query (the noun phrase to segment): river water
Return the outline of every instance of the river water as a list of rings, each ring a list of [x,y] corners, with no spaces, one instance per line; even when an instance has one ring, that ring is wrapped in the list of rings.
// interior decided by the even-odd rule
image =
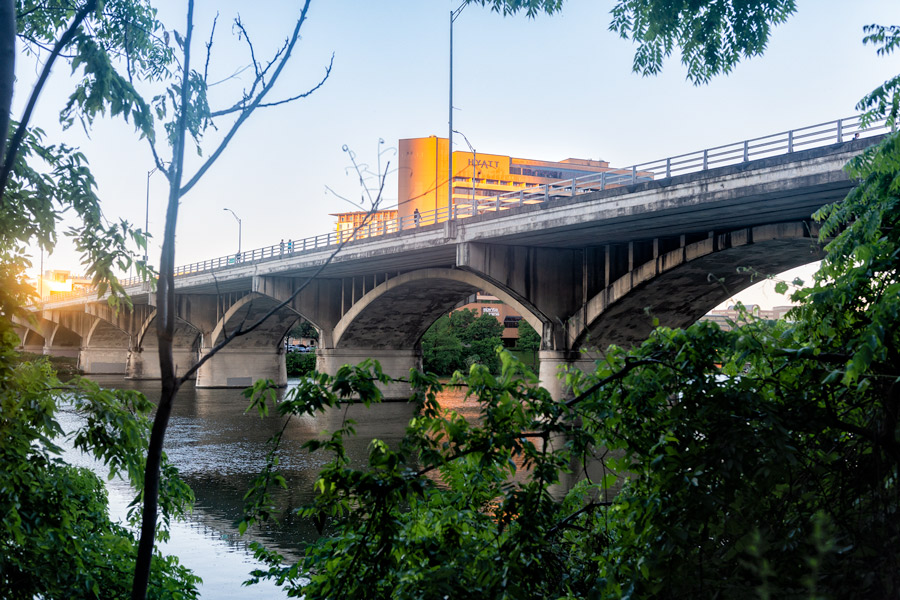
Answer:
[[[242,516],[243,497],[251,480],[262,468],[269,438],[283,426],[283,419],[274,415],[261,420],[256,411],[245,413],[248,402],[238,389],[195,389],[192,383],[180,390],[171,418],[164,449],[196,496],[195,508],[188,521],[172,525],[172,537],[162,551],[180,556],[182,562],[202,578],[201,595],[205,600],[286,598],[286,594],[272,584],[263,583],[248,587],[241,587],[251,570],[259,566],[247,548],[247,542],[257,540],[291,558],[298,559],[302,545],[316,537],[315,528],[290,512],[312,498],[312,486],[327,457],[313,456],[299,448],[305,441],[340,427],[343,418],[356,420],[357,436],[345,444],[351,459],[358,464],[364,464],[370,440],[378,438],[392,445],[402,437],[413,409],[406,403],[387,403],[370,407],[354,406],[332,411],[316,418],[291,418],[282,441],[281,469],[288,482],[288,489],[275,495],[276,506],[284,512],[279,526],[255,529],[241,538],[234,523]],[[91,376],[104,387],[139,390],[154,402],[159,399],[160,381],[127,381],[118,376]],[[133,493],[125,481],[108,481],[110,503],[114,518],[124,518]],[[474,415],[478,408],[471,402],[463,403],[463,392],[450,389],[439,398],[443,407]],[[106,479],[102,467],[86,456],[69,453],[70,462],[91,467]],[[73,417],[61,415],[62,426],[74,426]]]

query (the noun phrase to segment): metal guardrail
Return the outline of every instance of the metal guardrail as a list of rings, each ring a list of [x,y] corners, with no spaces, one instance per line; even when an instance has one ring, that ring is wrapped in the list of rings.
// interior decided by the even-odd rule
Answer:
[[[453,206],[372,223],[353,232],[335,232],[294,240],[176,267],[175,276],[195,274],[288,257],[331,247],[345,241],[360,240],[410,230],[451,220],[499,212],[528,204],[535,204],[648,181],[659,181],[670,177],[792,153],[797,151],[880,135],[889,130],[884,119],[876,120],[863,130],[860,115],[810,126],[622,168],[542,185],[532,186],[491,197],[461,198]],[[82,290],[55,295],[52,301],[84,296],[92,292]],[[144,279],[133,277],[119,281],[125,287],[144,283]]]

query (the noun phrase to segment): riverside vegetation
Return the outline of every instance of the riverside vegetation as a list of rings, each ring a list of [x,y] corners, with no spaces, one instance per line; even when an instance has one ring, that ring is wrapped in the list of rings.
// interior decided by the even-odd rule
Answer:
[[[657,329],[648,341],[631,351],[612,347],[593,375],[570,373],[566,381],[575,394],[567,403],[553,403],[527,370],[507,353],[500,354],[496,374],[477,362],[452,378],[481,403],[478,423],[442,413],[433,396],[442,385],[434,375],[410,373],[418,413],[398,448],[373,442],[366,469],[350,468],[341,442],[354,431],[351,421],[307,448],[332,457],[315,484],[318,496],[302,513],[320,525],[323,535],[295,565],[257,545],[256,552],[269,566],[252,577],[270,578],[306,598],[649,598],[727,597],[734,598],[896,598],[900,593],[898,462],[900,458],[898,366],[900,138],[891,134],[847,167],[859,185],[845,201],[819,212],[829,253],[811,284],[793,295],[799,305],[785,322],[756,321],[731,333],[703,323],[684,330]],[[44,361],[18,365],[13,318],[26,318],[32,291],[24,281],[27,243],[53,248],[59,214],[74,213],[73,234],[95,281],[124,304],[114,271],[126,272],[147,244],[143,232],[103,218],[93,178],[82,153],[61,144],[49,144],[27,120],[7,122],[13,86],[14,41],[52,49],[46,72],[57,55],[70,62],[81,77],[61,117],[86,124],[106,112],[131,119],[141,136],[154,137],[154,112],[134,86],[147,80],[171,83],[167,140],[182,153],[187,127],[196,142],[211,119],[205,78],[191,69],[185,52],[180,75],[173,70],[174,47],[149,3],[137,0],[80,1],[68,4],[21,1],[0,3],[0,123],[9,140],[0,150],[0,453],[0,596],[7,598],[126,598],[138,546],[132,531],[109,521],[103,489],[97,477],[64,464],[53,440],[61,433],[54,417],[64,399],[87,418],[74,443],[129,478],[137,490],[134,519],[140,519],[140,501],[158,499],[164,522],[147,540],[165,538],[165,524],[188,509],[191,495],[162,457],[159,480],[144,488],[150,405],[138,394],[100,389],[82,378],[62,385]],[[794,0],[741,1],[616,0],[611,29],[636,42],[635,70],[650,75],[679,47],[691,81],[702,82],[765,50],[771,28],[796,10]],[[249,391],[254,407],[290,417],[348,401],[377,402],[383,375],[374,363],[306,379],[281,403],[264,381]],[[145,582],[134,586],[133,598],[195,598],[197,579],[173,558],[155,552]],[[279,484],[276,435],[268,467],[250,490],[244,528],[268,518],[267,488]],[[899,76],[864,96],[858,109],[897,124]],[[561,473],[595,459],[606,469],[559,499],[547,491]],[[900,28],[872,24],[863,38],[885,56],[900,48]],[[562,0],[478,0],[504,12],[560,10]],[[181,198],[179,153],[171,203]],[[178,48],[190,48],[190,37],[174,33]]]

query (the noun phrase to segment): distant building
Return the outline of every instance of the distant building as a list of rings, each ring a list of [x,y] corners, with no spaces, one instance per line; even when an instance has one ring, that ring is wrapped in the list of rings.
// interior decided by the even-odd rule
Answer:
[[[452,155],[453,167],[452,190],[454,207],[462,217],[472,206],[472,199],[483,201],[508,192],[521,190],[533,186],[605,172],[628,173],[632,171],[612,168],[607,161],[570,158],[557,162],[467,151],[454,151]],[[427,215],[439,212],[438,221],[447,220],[448,188],[448,139],[433,136],[424,138],[399,139],[398,194],[398,213],[405,222],[418,209],[427,225],[431,222]],[[649,179],[650,173],[641,173],[642,177]]]
[[[740,325],[745,318],[741,313],[732,306],[727,309],[711,311],[699,319],[699,321],[711,321],[717,323],[722,330],[732,330],[732,322]],[[751,305],[744,306],[745,311],[751,315],[760,319],[775,320],[782,318],[790,310],[795,307],[790,305],[773,307],[772,309],[762,309],[757,305]]]
[[[384,210],[372,213],[365,225],[362,225],[370,213],[366,211],[359,211],[340,213],[334,213],[329,216],[337,216],[336,228],[340,241],[348,239],[356,233],[354,239],[363,239],[368,237],[392,232],[397,230],[398,210]]]
[[[523,317],[517,312],[494,296],[479,292],[472,297],[468,303],[450,312],[462,310],[471,310],[476,312],[478,317],[484,314],[492,316],[505,325],[501,337],[504,347],[514,347],[519,335],[518,327]]]
[[[74,274],[67,270],[46,270],[41,277],[30,282],[34,287],[37,294],[41,297],[42,301],[47,301],[52,299],[57,295],[69,292],[75,292],[88,291],[93,289],[91,280],[82,275]]]

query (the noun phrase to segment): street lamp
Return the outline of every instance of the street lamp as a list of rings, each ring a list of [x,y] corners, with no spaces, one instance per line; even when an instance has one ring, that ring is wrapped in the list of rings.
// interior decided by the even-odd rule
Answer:
[[[145,230],[144,228],[145,237],[149,232],[149,207],[150,185],[150,178],[159,168],[158,166],[147,172],[146,191],[145,216]],[[143,257],[143,261],[145,266],[148,264],[148,247],[149,241],[147,241],[145,245],[145,253]]]
[[[464,0],[457,9],[450,12],[450,35],[449,58],[449,122],[448,145],[448,211],[451,216],[453,213],[453,199],[452,195],[453,185],[453,163],[452,165],[453,129],[453,24],[468,3],[468,0]]]
[[[228,208],[223,208],[223,210],[231,213],[237,221],[239,226],[238,248],[237,255],[239,258],[241,255],[241,249],[242,227],[242,222],[240,218],[234,213],[234,211]]]
[[[473,159],[472,164],[473,168],[472,181],[472,215],[476,215],[475,192],[475,186],[477,162],[477,156],[476,151],[467,138],[462,132],[455,130],[455,133],[459,133],[464,139],[466,143],[473,155]]]
[[[381,168],[381,156],[386,152],[393,151],[396,156],[397,152],[397,149],[393,147],[381,148],[381,147],[386,141],[382,138],[378,138],[378,151],[377,155],[378,175],[377,179],[378,181],[378,188],[380,192],[382,183],[382,179],[387,175],[382,173]]]

